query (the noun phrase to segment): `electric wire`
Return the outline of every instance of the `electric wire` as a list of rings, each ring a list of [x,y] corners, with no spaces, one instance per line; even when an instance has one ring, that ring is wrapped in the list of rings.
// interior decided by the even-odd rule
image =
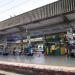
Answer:
[[[7,12],[12,9],[15,8],[19,7],[20,6],[29,2],[31,0],[27,0],[25,1],[24,1],[16,5],[12,6],[12,7],[0,12],[1,16],[3,13],[4,15],[6,11]]]

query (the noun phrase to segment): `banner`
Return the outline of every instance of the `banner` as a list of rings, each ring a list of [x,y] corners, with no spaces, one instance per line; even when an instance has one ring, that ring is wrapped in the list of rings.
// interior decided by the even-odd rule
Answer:
[[[68,28],[70,29],[67,29],[67,35],[66,36],[69,44],[73,44],[74,42],[73,35],[72,28]]]

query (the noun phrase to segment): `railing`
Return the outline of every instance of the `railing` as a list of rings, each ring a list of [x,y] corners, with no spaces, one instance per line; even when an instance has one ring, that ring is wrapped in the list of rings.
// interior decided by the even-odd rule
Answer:
[[[54,3],[47,5],[41,8],[42,9],[44,10],[42,11],[41,9],[41,12],[39,13],[44,12],[44,17],[49,17],[57,15],[64,13],[70,12],[75,10],[75,0],[61,0],[59,1],[58,1]],[[37,10],[37,9],[36,8],[36,10]]]

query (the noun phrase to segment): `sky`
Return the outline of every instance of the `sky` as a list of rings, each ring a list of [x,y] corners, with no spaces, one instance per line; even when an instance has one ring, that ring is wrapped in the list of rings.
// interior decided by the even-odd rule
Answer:
[[[34,9],[45,5],[48,4],[52,3],[53,2],[58,1],[56,0],[0,0],[0,21],[2,21],[11,17],[13,17],[17,15],[21,14]]]

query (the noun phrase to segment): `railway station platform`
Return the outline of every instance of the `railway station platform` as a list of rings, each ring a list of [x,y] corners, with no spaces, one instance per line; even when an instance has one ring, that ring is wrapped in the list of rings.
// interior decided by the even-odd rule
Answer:
[[[75,58],[69,58],[62,56],[57,57],[59,56],[56,57],[52,56],[43,57],[45,56],[41,55],[40,57],[36,56],[1,56],[0,59],[0,70],[12,72],[18,73],[22,75],[75,75],[75,63],[74,65],[75,61]]]

